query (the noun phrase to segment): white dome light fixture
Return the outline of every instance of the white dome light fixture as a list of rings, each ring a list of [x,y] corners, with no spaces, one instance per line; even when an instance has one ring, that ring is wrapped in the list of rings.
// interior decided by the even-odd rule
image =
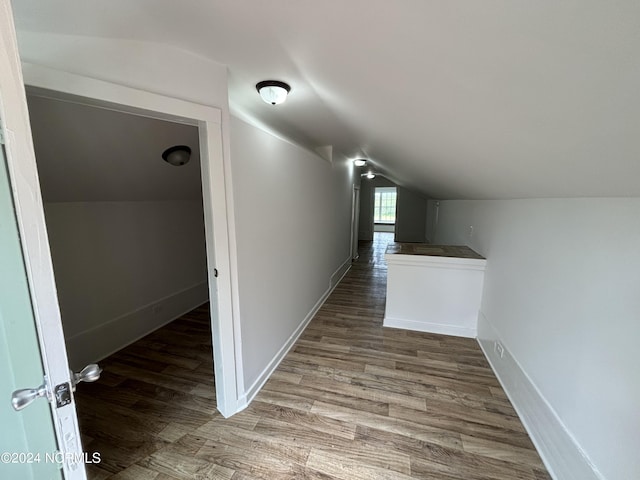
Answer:
[[[168,163],[174,166],[180,166],[184,165],[189,162],[191,154],[191,148],[185,145],[175,145],[165,150],[162,154],[162,158]]]
[[[361,176],[363,176],[367,178],[367,179],[371,179],[375,178],[376,174],[371,171],[370,171],[366,173],[362,173]]]
[[[362,167],[366,165],[366,160],[364,159],[359,158],[354,160],[354,165],[357,167]]]
[[[263,100],[268,104],[275,105],[283,103],[287,98],[287,96],[291,89],[289,85],[283,82],[275,80],[265,80],[267,81],[262,81],[256,84],[256,88]]]

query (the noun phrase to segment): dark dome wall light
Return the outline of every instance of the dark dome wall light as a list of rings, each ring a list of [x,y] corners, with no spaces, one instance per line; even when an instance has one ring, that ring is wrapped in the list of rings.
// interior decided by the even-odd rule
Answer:
[[[184,165],[189,162],[191,154],[191,148],[185,145],[177,145],[166,149],[162,154],[162,158],[168,163],[174,166],[180,166]]]

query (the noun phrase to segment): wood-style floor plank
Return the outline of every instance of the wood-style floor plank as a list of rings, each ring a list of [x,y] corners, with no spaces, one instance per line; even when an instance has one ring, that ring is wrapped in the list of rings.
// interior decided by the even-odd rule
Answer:
[[[386,267],[383,254],[390,235],[380,234],[374,242],[361,245],[360,258],[316,314],[296,344],[248,408],[227,420],[216,411],[208,305],[202,306],[103,361],[104,374],[98,383],[80,385],[76,396],[85,451],[100,452],[103,462],[88,466],[89,479],[144,480],[216,479],[233,480],[429,479],[440,480],[546,480],[550,478],[520,421],[475,340],[382,327],[386,288]]]

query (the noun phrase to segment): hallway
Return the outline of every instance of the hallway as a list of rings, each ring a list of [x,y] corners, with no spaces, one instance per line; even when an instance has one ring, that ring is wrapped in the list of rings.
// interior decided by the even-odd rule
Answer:
[[[304,333],[248,409],[225,420],[214,409],[210,342],[206,308],[198,309],[101,362],[105,370],[102,381],[84,386],[77,392],[82,431],[86,438],[85,451],[100,451],[104,463],[90,467],[90,478],[141,479],[333,479],[435,479],[442,480],[505,479],[541,480],[550,478],[522,425],[474,340],[383,328],[386,269],[383,252],[392,235],[376,234],[375,241],[360,245],[360,257],[311,322]]]

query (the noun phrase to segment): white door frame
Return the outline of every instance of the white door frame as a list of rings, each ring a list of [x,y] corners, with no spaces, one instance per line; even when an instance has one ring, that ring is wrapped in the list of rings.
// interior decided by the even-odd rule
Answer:
[[[201,169],[210,297],[217,298],[217,312],[211,311],[217,408],[227,418],[247,406],[240,399],[244,390],[242,368],[240,331],[238,310],[235,243],[231,239],[235,238],[232,191],[229,159],[224,158],[222,140],[222,114],[220,109],[74,74],[23,62],[22,66],[25,83],[29,88],[49,97],[88,104],[149,117],[197,126],[199,130],[201,162]],[[213,275],[217,268],[218,276]]]
[[[360,185],[353,185],[352,190],[352,203],[351,226],[351,260],[354,261],[358,259],[359,255],[358,248],[359,226],[360,204]]]

